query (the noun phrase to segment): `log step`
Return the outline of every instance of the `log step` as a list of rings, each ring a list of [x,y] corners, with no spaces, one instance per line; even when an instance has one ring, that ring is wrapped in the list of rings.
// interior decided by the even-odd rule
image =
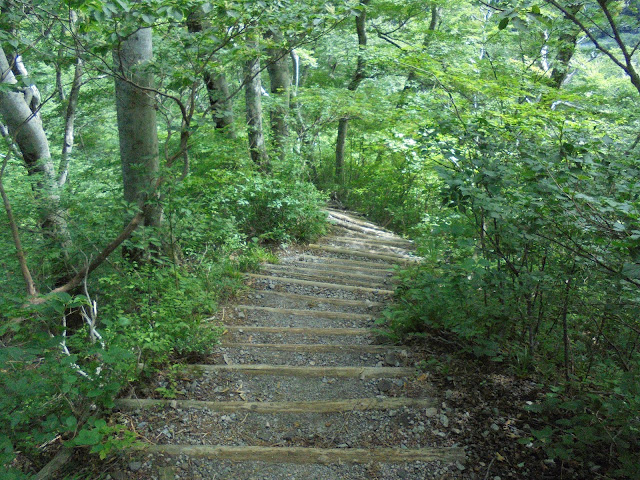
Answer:
[[[361,314],[344,312],[324,311],[320,310],[300,309],[277,308],[273,307],[265,307],[249,305],[238,305],[234,307],[239,310],[250,311],[258,311],[270,313],[286,315],[307,316],[332,319],[359,320],[371,320],[373,316],[366,314]]]
[[[196,372],[205,373],[235,372],[247,375],[266,375],[289,376],[313,378],[322,377],[345,378],[373,379],[376,378],[399,378],[412,376],[415,372],[415,368],[401,367],[327,367],[319,366],[315,367],[259,364],[249,365],[213,365],[193,364],[191,365],[185,365],[184,369]]]
[[[338,413],[342,412],[397,409],[404,407],[429,408],[437,408],[437,402],[430,398],[415,398],[396,397],[392,398],[367,398],[323,401],[271,402],[212,401],[153,399],[116,399],[116,406],[122,409],[143,409],[161,406],[182,409],[190,408],[199,409],[207,409],[214,412],[250,412],[270,414],[275,413]]]
[[[465,457],[464,449],[459,447],[441,447],[416,449],[386,448],[367,449],[349,448],[342,449],[338,448],[325,449],[321,448],[244,446],[245,447],[223,446],[189,445],[153,445],[147,444],[136,448],[146,453],[176,456],[182,455],[193,457],[220,460],[228,460],[236,462],[259,461],[275,463],[310,464],[314,463],[325,464],[345,462],[350,463],[369,463],[373,462],[390,463],[401,463],[417,461],[425,462],[438,461],[449,462],[464,461]]]
[[[310,244],[306,247],[311,250],[344,255],[361,257],[393,263],[412,263],[419,262],[420,258],[389,254],[381,254],[371,253],[359,250],[350,249],[314,244]]]
[[[336,290],[341,290],[359,293],[371,293],[383,295],[393,295],[394,291],[390,290],[349,285],[331,283],[327,282],[320,282],[291,278],[257,274],[245,274],[247,278],[277,282],[288,284],[294,284],[312,287],[324,288]]]

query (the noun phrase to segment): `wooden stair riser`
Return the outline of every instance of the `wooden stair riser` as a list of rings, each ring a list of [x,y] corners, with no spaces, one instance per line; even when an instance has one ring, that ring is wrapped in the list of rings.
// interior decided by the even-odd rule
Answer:
[[[432,409],[438,407],[438,402],[430,398],[368,398],[328,401],[271,402],[221,402],[161,399],[122,399],[116,400],[116,406],[121,409],[132,410],[154,408],[189,409],[205,409],[213,412],[232,413],[248,412],[273,414],[278,413],[348,413],[354,411],[401,409],[406,407]]]
[[[368,299],[364,300],[339,298],[335,297],[328,298],[315,295],[306,295],[287,292],[283,292],[271,289],[264,290],[255,290],[251,293],[247,294],[241,301],[243,304],[260,307],[278,308],[304,310],[314,310],[330,312],[356,313],[370,315],[377,315],[382,307],[383,303],[373,299]],[[224,317],[224,315],[231,309],[227,308],[220,312],[213,318],[219,318]]]
[[[330,270],[300,267],[295,267],[287,265],[266,265],[262,269],[263,273],[268,273],[269,275],[282,276],[325,282],[330,282],[335,281],[343,284],[370,287],[388,288],[392,283],[392,275],[370,275],[365,273]]]
[[[371,253],[364,251],[323,245],[315,244],[310,244],[306,247],[311,251],[323,252],[340,257],[361,257],[388,263],[392,265],[413,264],[421,260],[417,257],[402,256],[393,254],[385,254]]]
[[[322,464],[339,463],[366,463],[377,462],[382,463],[429,462],[433,461],[448,462],[464,461],[465,453],[462,448],[448,447],[417,449],[386,448],[366,449],[349,448],[343,449],[318,449],[295,447],[221,447],[195,445],[146,445],[137,448],[146,453],[203,458],[239,462],[258,461],[272,463],[309,464],[314,463]]]
[[[216,348],[209,360],[215,363],[229,363],[243,365],[259,363],[263,364],[278,365],[307,366],[354,366],[371,367],[382,365],[405,366],[408,358],[405,350],[391,346],[356,345],[290,344],[279,345],[269,344],[223,344]]]
[[[285,277],[278,277],[269,275],[253,274],[246,274],[247,277],[255,281],[259,281],[263,283],[270,283],[279,284],[284,287],[301,286],[312,288],[338,290],[362,295],[371,294],[382,296],[391,296],[394,292],[391,290],[380,288],[372,288],[335,283],[311,281]]]

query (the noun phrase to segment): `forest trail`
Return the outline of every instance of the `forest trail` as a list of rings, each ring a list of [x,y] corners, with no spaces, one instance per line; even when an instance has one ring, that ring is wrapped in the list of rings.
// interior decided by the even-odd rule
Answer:
[[[393,266],[415,261],[410,242],[344,211],[328,210],[333,232],[318,243],[285,253],[278,264],[265,264],[259,274],[247,274],[250,290],[231,307],[225,308],[215,320],[224,325],[223,343],[209,359],[158,379],[156,387],[175,390],[177,399],[141,398],[119,400],[119,409],[149,446],[126,465],[126,478],[149,479],[341,479],[401,479],[456,478],[465,468],[465,450],[435,428],[448,421],[437,392],[414,366],[415,360],[407,349],[385,343],[384,336],[374,333],[374,319],[389,300],[393,290]]]

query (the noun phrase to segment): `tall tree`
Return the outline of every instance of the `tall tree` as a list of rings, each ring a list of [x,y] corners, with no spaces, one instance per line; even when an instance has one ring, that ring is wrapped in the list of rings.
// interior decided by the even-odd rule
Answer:
[[[361,82],[365,78],[367,63],[365,53],[367,46],[366,21],[366,8],[369,4],[371,0],[361,0],[361,8],[355,19],[358,43],[357,65],[353,76],[347,88],[350,91],[356,91]],[[344,167],[345,149],[349,119],[349,116],[343,116],[339,121],[335,152],[335,179],[338,184],[344,183]]]
[[[270,113],[270,119],[274,148],[278,156],[283,160],[286,154],[286,139],[288,135],[288,131],[287,118],[290,107],[290,96],[291,76],[289,70],[289,50],[283,46],[283,37],[280,32],[275,31],[269,36],[275,45],[268,49],[268,62],[267,66],[270,82],[270,90],[274,103]]]
[[[256,38],[256,33],[251,33],[247,40],[248,47],[251,52],[251,57],[244,64],[244,73],[246,112],[247,130],[250,157],[253,161],[260,169],[264,170],[268,169],[269,160],[266,148],[263,127],[261,94],[262,96],[261,69],[258,42]]]
[[[225,72],[215,73],[208,68],[203,71],[203,79],[207,92],[211,111],[216,128],[225,132],[229,138],[235,138],[235,131],[233,127],[233,106],[229,92],[229,88]],[[191,12],[187,18],[187,26],[190,33],[199,33],[207,28],[207,24],[203,21],[201,9],[196,9]]]
[[[20,152],[28,173],[34,180],[34,190],[39,203],[39,210],[38,214],[45,236],[49,237],[56,246],[66,249],[70,246],[70,238],[64,212],[60,205],[60,199],[56,174],[51,155],[48,141],[38,111],[31,108],[33,97],[33,92],[31,88],[21,89],[17,88],[18,81],[2,48],[0,46],[0,83],[12,85],[12,88],[0,90],[0,114]]]
[[[159,226],[161,222],[162,212],[154,186],[159,172],[159,158],[156,113],[156,101],[153,89],[153,76],[147,67],[152,60],[152,28],[145,27],[134,31],[120,42],[113,54],[117,73],[115,78],[116,106],[124,192],[125,200],[142,208],[144,214],[143,225],[150,226]],[[126,252],[137,260],[143,252]]]

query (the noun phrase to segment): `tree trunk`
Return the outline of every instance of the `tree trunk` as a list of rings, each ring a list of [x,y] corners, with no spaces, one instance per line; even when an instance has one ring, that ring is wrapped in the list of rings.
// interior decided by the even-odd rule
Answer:
[[[297,98],[298,89],[301,85],[300,64],[300,59],[294,49],[290,53],[293,69],[293,79],[290,97],[290,107],[294,113],[297,138],[295,144],[295,153],[301,157],[305,165],[310,168],[311,174],[315,177],[317,172],[314,159],[313,148],[313,139],[309,132],[309,128],[305,124],[300,103]]]
[[[154,186],[159,169],[159,158],[156,116],[156,100],[153,92],[144,89],[153,87],[153,75],[145,70],[145,65],[152,61],[152,28],[142,28],[125,39],[114,52],[114,58],[117,74],[115,78],[116,105],[124,192],[124,197],[127,202],[138,205],[143,211],[143,226],[159,226],[161,222],[162,212]],[[142,252],[124,252],[132,255],[133,260],[138,259]]]
[[[255,57],[246,61],[244,66],[245,88],[246,114],[248,141],[251,158],[256,165],[263,171],[267,170],[269,162],[265,144],[262,116],[262,106],[261,101],[262,87],[260,75],[260,60],[258,56],[257,43],[255,40],[250,40],[250,45],[255,52]]]
[[[65,126],[63,144],[58,172],[58,186],[63,187],[67,180],[68,176],[70,156],[73,149],[74,139],[74,129],[76,113],[84,67],[82,58],[77,58],[74,72],[74,76],[68,99],[65,121]],[[61,94],[64,96],[64,89]]]
[[[70,246],[70,238],[64,213],[60,206],[60,198],[57,186],[56,176],[49,148],[49,144],[45,134],[40,116],[33,112],[29,106],[33,99],[33,90],[29,88],[23,90],[3,90],[0,94],[0,114],[7,126],[10,134],[20,151],[29,175],[35,180],[34,187],[36,197],[39,201],[39,217],[45,236],[49,237],[56,246],[66,249]],[[16,85],[17,81],[4,52],[0,46],[0,77],[1,83]]]
[[[289,70],[288,61],[289,57],[287,49],[280,47],[276,47],[268,49],[269,61],[267,68],[270,80],[270,90],[274,104],[270,113],[270,119],[274,149],[279,157],[284,160],[286,153],[286,141],[288,134],[287,118],[290,107],[290,92],[291,78]],[[273,40],[278,44],[282,44],[283,40],[281,34],[273,34]]]
[[[367,46],[366,25],[366,8],[371,0],[361,0],[362,9],[356,17],[356,27],[358,39],[358,51],[356,71],[347,89],[354,92],[365,77],[365,72],[367,64],[364,54]],[[344,161],[345,149],[349,117],[344,116],[339,121],[338,132],[336,140],[335,159],[335,179],[338,184],[342,185],[344,181]]]
[[[551,83],[554,88],[559,89],[567,78],[570,70],[570,62],[574,54],[580,29],[566,20],[563,25],[563,32],[559,35],[558,42],[558,51],[556,55],[554,65],[551,74]],[[572,15],[577,14],[582,6],[574,6],[568,9]]]
[[[229,138],[236,138],[235,131],[233,128],[233,106],[230,98],[228,85],[225,73],[215,74],[205,68],[203,75],[204,84],[207,90],[211,112],[216,128],[225,132]],[[190,33],[198,33],[203,31],[203,25],[200,10],[196,9],[190,13],[187,19],[187,28]]]

